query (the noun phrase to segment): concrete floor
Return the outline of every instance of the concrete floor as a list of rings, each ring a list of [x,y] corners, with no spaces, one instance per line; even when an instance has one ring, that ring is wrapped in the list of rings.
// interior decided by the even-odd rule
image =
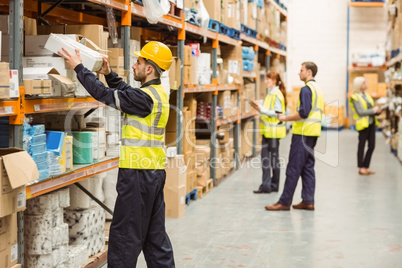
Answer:
[[[357,133],[349,130],[337,131],[324,132],[317,147],[316,175],[317,179],[315,211],[290,211],[266,212],[263,206],[277,202],[282,191],[285,178],[284,168],[281,174],[281,185],[279,193],[256,195],[251,192],[259,186],[261,178],[261,170],[258,163],[253,168],[251,160],[227,178],[203,198],[190,203],[183,218],[166,220],[166,227],[173,245],[177,267],[301,267],[402,267],[402,167],[391,153],[381,133],[377,133],[377,145],[373,156],[371,168],[376,171],[376,175],[366,176],[358,175],[356,165]],[[281,142],[280,152],[286,165],[290,146],[290,135]],[[301,201],[301,184],[299,183],[294,196],[294,204]],[[137,267],[147,267],[141,254]]]

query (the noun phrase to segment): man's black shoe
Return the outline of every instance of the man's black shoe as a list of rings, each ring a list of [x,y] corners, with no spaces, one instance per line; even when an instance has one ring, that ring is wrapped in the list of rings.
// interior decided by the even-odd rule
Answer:
[[[256,194],[271,193],[269,191],[255,190],[252,192]]]

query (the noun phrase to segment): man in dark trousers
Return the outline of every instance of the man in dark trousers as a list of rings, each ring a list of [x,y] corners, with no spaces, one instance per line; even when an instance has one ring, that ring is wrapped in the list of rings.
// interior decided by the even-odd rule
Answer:
[[[169,102],[167,93],[161,85],[160,77],[162,72],[170,68],[172,61],[172,53],[167,46],[159,42],[149,42],[139,51],[133,53],[139,57],[137,61],[132,67],[134,71],[134,79],[141,82],[141,88],[133,88],[127,84],[110,69],[106,56],[103,57],[103,65],[99,73],[104,74],[109,88],[102,84],[92,72],[82,65],[79,50],[74,54],[69,53],[66,49],[59,53],[65,60],[71,69],[75,70],[78,80],[95,99],[105,104],[120,110],[124,113],[118,175],[117,190],[118,194],[111,226],[108,249],[108,268],[129,268],[136,267],[138,255],[143,251],[148,267],[158,268],[163,267],[170,268],[175,266],[172,247],[168,236],[165,230],[165,207],[163,191],[166,177],[165,169],[164,131],[169,115]]]
[[[298,180],[301,175],[302,179],[302,202],[292,207],[296,209],[314,210],[315,176],[314,166],[315,162],[314,155],[314,150],[317,140],[321,133],[321,118],[324,107],[324,97],[319,87],[314,78],[318,70],[316,65],[312,62],[304,62],[299,73],[300,79],[307,84],[301,89],[296,110],[298,112],[290,116],[280,115],[277,118],[281,121],[295,121],[292,128],[292,141],[289,156],[289,160],[286,171],[286,179],[283,192],[278,202],[272,205],[264,207],[265,209],[271,211],[290,210],[290,207]]]

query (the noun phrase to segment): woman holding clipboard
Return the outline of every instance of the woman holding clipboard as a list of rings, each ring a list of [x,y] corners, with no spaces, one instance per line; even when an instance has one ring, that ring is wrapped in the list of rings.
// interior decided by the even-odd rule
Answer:
[[[278,120],[277,115],[285,113],[286,103],[286,90],[279,74],[275,72],[268,72],[265,77],[265,84],[268,90],[268,94],[265,98],[263,106],[260,106],[257,101],[251,101],[250,103],[261,115],[260,131],[262,136],[262,143],[261,158],[262,166],[262,182],[258,189],[253,192],[257,194],[264,193],[278,192],[280,176],[279,149],[279,140],[286,136],[286,126],[282,122]]]

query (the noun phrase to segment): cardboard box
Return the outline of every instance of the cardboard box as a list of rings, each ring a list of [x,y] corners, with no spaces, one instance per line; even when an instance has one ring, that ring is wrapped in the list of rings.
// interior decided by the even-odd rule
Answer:
[[[77,86],[76,85],[71,79],[61,75],[59,73],[56,69],[52,68],[47,74],[48,74],[48,78],[52,81],[52,96],[73,97],[75,94]]]
[[[49,35],[26,35],[25,38],[25,56],[52,56],[53,54],[54,53],[49,50],[44,48],[45,44],[49,37]]]
[[[185,215],[185,201],[186,189],[187,169],[185,165],[184,159],[184,155],[178,155],[175,157],[167,157],[166,177],[166,181],[165,185],[164,190],[166,209],[165,208],[166,217],[178,218]]]
[[[1,171],[0,176],[1,193],[0,200],[0,218],[16,212],[24,210],[26,205],[26,201],[25,184],[33,181],[39,178],[39,173],[36,164],[26,151],[16,148],[9,148],[5,149],[0,149],[0,167]]]
[[[101,47],[103,35],[103,25],[87,24],[83,25],[66,25],[65,29],[65,33],[68,34],[79,34],[92,41],[96,46]]]
[[[3,63],[6,60],[4,60],[7,55],[8,58],[9,54],[9,35],[3,34],[1,36],[1,53]]]
[[[367,87],[367,92],[371,94],[377,94],[378,80],[378,74],[376,73],[364,73],[363,76],[365,78],[366,82],[368,89]]]
[[[224,91],[218,93],[218,99],[217,104],[222,107],[223,111],[223,116],[226,117],[230,116],[232,112],[231,92],[232,91]]]
[[[183,83],[184,85],[188,85],[192,84],[191,67],[192,66],[184,66],[183,69]]]
[[[231,84],[238,84],[242,85],[243,83],[243,69],[242,50],[241,46],[227,46],[223,49],[221,49],[221,56],[223,60],[223,69],[228,70],[229,77],[228,79],[228,83]]]
[[[218,1],[214,0],[205,0],[204,3],[210,17],[210,19],[220,22],[221,18],[221,1],[219,0]]]
[[[187,186],[183,185],[177,188],[169,188],[165,186],[164,190],[165,206],[165,216],[168,218],[179,218],[185,215],[185,205],[186,187]]]
[[[47,114],[45,117],[45,128],[48,130],[54,130],[65,131],[76,130],[80,131],[84,129],[86,126],[85,119],[84,115],[78,115],[76,114],[72,116],[62,115],[51,114]]]
[[[52,33],[55,34],[65,34],[65,26],[64,24],[62,25],[38,25],[37,28],[37,34],[40,35],[48,35]]]
[[[122,48],[110,48],[108,54],[110,67],[114,72],[119,73],[124,72],[124,52]]]
[[[23,18],[24,22],[24,34],[25,36],[30,35],[37,35],[37,23],[36,19],[31,18],[27,17],[25,17]]]
[[[197,173],[195,169],[194,170],[188,171],[187,174],[187,182],[186,193],[189,193],[195,189],[196,189],[197,185]]]
[[[192,56],[192,50],[190,46],[186,45],[184,47],[184,65],[187,66],[191,66],[192,64],[192,59],[191,54]]]
[[[17,263],[18,261],[18,249],[17,214],[13,212],[13,214],[0,218],[0,259],[1,267],[9,268],[10,267],[18,267]]]
[[[25,94],[28,95],[42,95],[49,94],[49,96],[52,92],[52,81],[50,80],[23,80],[25,90]]]
[[[9,71],[10,75],[10,98],[18,98],[19,96],[19,81],[18,70],[11,70]]]
[[[10,84],[10,80],[9,63],[7,62],[0,62],[0,99],[6,99],[10,98],[10,87],[9,89]]]
[[[180,58],[174,57],[172,63],[171,68],[170,66],[169,73],[170,89],[177,90],[181,84],[181,62]]]
[[[9,15],[0,15],[0,31],[1,31],[3,35],[8,35],[9,33]]]
[[[83,131],[89,131],[98,132],[98,144],[106,144],[106,132],[105,128],[84,128]]]

